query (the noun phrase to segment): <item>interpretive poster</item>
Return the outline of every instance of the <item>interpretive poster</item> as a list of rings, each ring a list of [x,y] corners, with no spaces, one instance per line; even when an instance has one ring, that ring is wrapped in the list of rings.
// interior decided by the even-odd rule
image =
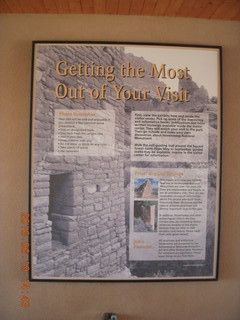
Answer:
[[[146,44],[59,42],[34,42],[33,47],[30,195],[31,229],[31,259],[30,280],[127,281],[180,280],[217,280],[218,261],[221,167],[221,47]]]

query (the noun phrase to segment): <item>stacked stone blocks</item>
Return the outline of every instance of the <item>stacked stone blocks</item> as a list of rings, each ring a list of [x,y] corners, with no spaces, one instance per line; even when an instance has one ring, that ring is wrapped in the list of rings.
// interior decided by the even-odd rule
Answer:
[[[81,46],[77,49],[70,46],[63,47],[42,45],[38,50],[37,57],[36,79],[37,85],[34,100],[34,164],[32,204],[34,229],[33,242],[33,249],[34,275],[42,277],[104,277],[121,270],[126,266],[126,239],[123,161],[124,137],[124,105],[122,101],[115,101],[111,95],[104,101],[91,99],[87,93],[91,88],[96,87],[100,88],[106,80],[101,78],[94,78],[68,77],[65,81],[71,86],[84,85],[86,92],[85,99],[79,100],[66,98],[58,99],[55,94],[55,85],[63,80],[55,71],[55,66],[58,61],[63,60],[73,64],[80,63],[96,63],[109,65],[113,64],[118,68],[124,57],[122,49],[97,47],[86,48]],[[55,109],[100,109],[110,109],[115,110],[115,155],[107,157],[56,155],[53,148],[54,126],[54,113]],[[120,79],[116,78],[116,83],[120,84]]]

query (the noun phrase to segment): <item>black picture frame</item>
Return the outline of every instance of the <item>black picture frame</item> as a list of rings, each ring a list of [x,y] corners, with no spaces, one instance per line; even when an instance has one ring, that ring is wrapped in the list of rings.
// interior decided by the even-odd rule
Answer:
[[[218,46],[144,43],[85,42],[75,41],[33,41],[32,53],[30,155],[29,208],[31,219],[30,241],[31,249],[29,257],[31,264],[29,276],[31,281],[90,281],[117,282],[218,280],[221,197],[222,91],[222,48]]]

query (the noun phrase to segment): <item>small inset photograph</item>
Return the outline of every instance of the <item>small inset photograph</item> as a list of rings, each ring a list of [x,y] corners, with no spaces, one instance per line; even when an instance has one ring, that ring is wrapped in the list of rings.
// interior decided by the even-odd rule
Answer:
[[[158,202],[156,201],[149,201],[145,200],[147,201],[134,201],[134,232],[157,232],[158,210]]]
[[[153,178],[136,178],[134,182],[134,192],[135,198],[152,199],[157,199],[158,195],[158,180],[157,180]]]

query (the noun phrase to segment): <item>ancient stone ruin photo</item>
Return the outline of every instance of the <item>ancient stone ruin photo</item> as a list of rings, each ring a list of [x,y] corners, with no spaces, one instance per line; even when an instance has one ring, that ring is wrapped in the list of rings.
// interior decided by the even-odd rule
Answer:
[[[137,232],[156,232],[157,230],[157,221],[158,215],[157,217],[158,210],[157,212],[158,202],[156,201],[134,201],[134,231]]]
[[[150,178],[148,179],[136,179],[134,183],[134,187],[135,198],[136,198],[157,199],[158,195],[158,181],[155,179]]]
[[[219,189],[218,174],[219,99],[206,78],[198,79],[199,69],[194,73],[190,66],[190,58],[197,50],[157,47],[139,52],[137,46],[66,43],[39,43],[35,45],[32,97],[31,186],[31,273],[32,278],[42,280],[53,279],[76,280],[127,279],[131,280],[152,278],[212,276],[215,261],[216,201]],[[184,207],[195,195],[189,200],[188,195],[178,196],[178,201],[171,196],[171,191],[183,193],[173,188],[175,182],[179,189],[197,179],[187,172],[195,169],[204,184],[204,210],[194,221],[198,225],[204,225],[204,258],[200,263],[195,259],[179,257],[178,252],[168,258],[160,256],[167,237],[164,233],[169,227],[169,221],[188,224]],[[166,50],[173,50],[179,64],[184,57],[184,62],[177,68]],[[159,62],[153,60],[160,56],[159,51],[163,55]],[[150,251],[143,248],[156,248],[156,252]],[[139,256],[131,252],[139,249]],[[160,210],[162,219],[166,225],[161,225]],[[190,219],[197,213],[191,212]],[[177,233],[182,228],[176,226]],[[154,241],[150,246],[147,241]]]

